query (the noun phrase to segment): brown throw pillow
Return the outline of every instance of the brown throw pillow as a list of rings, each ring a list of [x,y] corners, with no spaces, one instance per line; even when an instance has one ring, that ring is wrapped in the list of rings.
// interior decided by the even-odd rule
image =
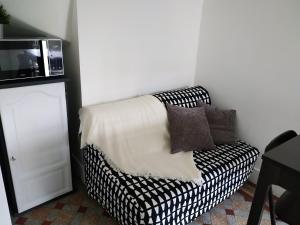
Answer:
[[[170,135],[171,139],[171,153],[176,153],[182,151],[202,150],[211,149],[215,148],[210,132],[209,125],[206,117],[204,108],[198,108],[200,107],[192,108],[187,108],[173,105],[169,104],[166,104],[168,114]]]
[[[232,144],[236,139],[235,131],[236,117],[236,110],[220,110],[215,107],[212,106],[199,101],[198,100],[198,105],[200,108],[204,108],[206,113],[207,118],[210,128],[211,134],[213,138],[215,144]]]

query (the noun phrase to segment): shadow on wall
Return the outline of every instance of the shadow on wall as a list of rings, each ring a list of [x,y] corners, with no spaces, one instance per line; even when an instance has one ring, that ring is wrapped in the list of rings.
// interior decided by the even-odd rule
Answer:
[[[80,122],[79,121],[78,112],[81,106],[81,93],[80,76],[79,55],[78,44],[77,21],[77,15],[76,4],[74,1],[70,1],[68,12],[68,18],[66,22],[66,37],[59,37],[46,32],[38,28],[34,27],[27,23],[11,15],[11,20],[9,25],[4,25],[4,38],[24,38],[43,37],[58,38],[63,39],[64,53],[64,58],[65,74],[69,79],[66,84],[68,97],[67,100],[68,108],[69,130],[70,148],[71,150],[73,171],[75,171],[75,175],[80,175],[81,171],[81,161],[80,146],[78,134],[79,126]]]
[[[23,38],[42,37],[53,37],[53,36],[28,24],[23,21],[19,20],[19,19],[12,16],[11,15],[11,20],[9,25],[4,25],[4,37],[7,38]]]

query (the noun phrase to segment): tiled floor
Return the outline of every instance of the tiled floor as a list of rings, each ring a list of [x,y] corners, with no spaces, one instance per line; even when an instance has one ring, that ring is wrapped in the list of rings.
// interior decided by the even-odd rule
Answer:
[[[19,225],[117,225],[118,223],[105,212],[105,210],[100,207],[86,195],[86,194],[82,187],[80,190],[64,197],[56,200],[13,218],[14,224]],[[242,225],[246,224],[249,211],[254,190],[253,186],[249,184],[245,184],[242,188],[231,197],[198,218],[192,223],[189,225]],[[261,225],[269,225],[270,223],[268,211],[265,209]],[[277,222],[277,225],[282,225],[285,223]]]

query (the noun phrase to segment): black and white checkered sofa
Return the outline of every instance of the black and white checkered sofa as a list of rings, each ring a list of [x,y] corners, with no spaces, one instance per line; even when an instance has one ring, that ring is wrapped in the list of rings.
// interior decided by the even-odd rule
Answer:
[[[104,159],[102,154],[97,150],[95,146],[89,145],[84,150],[85,178],[86,185],[89,196],[97,201],[101,206],[105,208],[110,215],[116,218],[121,225],[181,225],[190,223],[196,218],[227,198],[243,185],[250,175],[253,169],[256,160],[259,154],[258,150],[242,141],[238,141],[231,145],[219,145],[216,150],[205,151],[203,152],[194,151],[194,159],[198,168],[202,171],[204,182],[203,186],[199,186],[191,182],[184,182],[176,180],[150,178],[134,176],[115,171]],[[196,107],[196,101],[201,100],[209,104],[211,103],[208,92],[204,88],[197,86],[198,87],[188,88],[156,94],[154,96],[164,103],[169,103],[186,107]]]

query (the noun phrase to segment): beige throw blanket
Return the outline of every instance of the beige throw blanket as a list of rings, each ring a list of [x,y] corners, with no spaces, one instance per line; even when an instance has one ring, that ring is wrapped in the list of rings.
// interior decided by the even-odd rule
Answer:
[[[168,129],[167,113],[165,107],[159,100],[152,96],[147,95],[140,97],[114,102],[85,107],[80,110],[81,130],[81,146],[83,147],[87,144],[93,144],[102,151],[107,161],[116,169],[131,175],[150,176],[161,178],[179,179],[185,181],[193,181],[199,184],[202,183],[201,173],[197,168],[194,161],[192,152],[182,152],[174,154],[170,154],[170,139]]]

